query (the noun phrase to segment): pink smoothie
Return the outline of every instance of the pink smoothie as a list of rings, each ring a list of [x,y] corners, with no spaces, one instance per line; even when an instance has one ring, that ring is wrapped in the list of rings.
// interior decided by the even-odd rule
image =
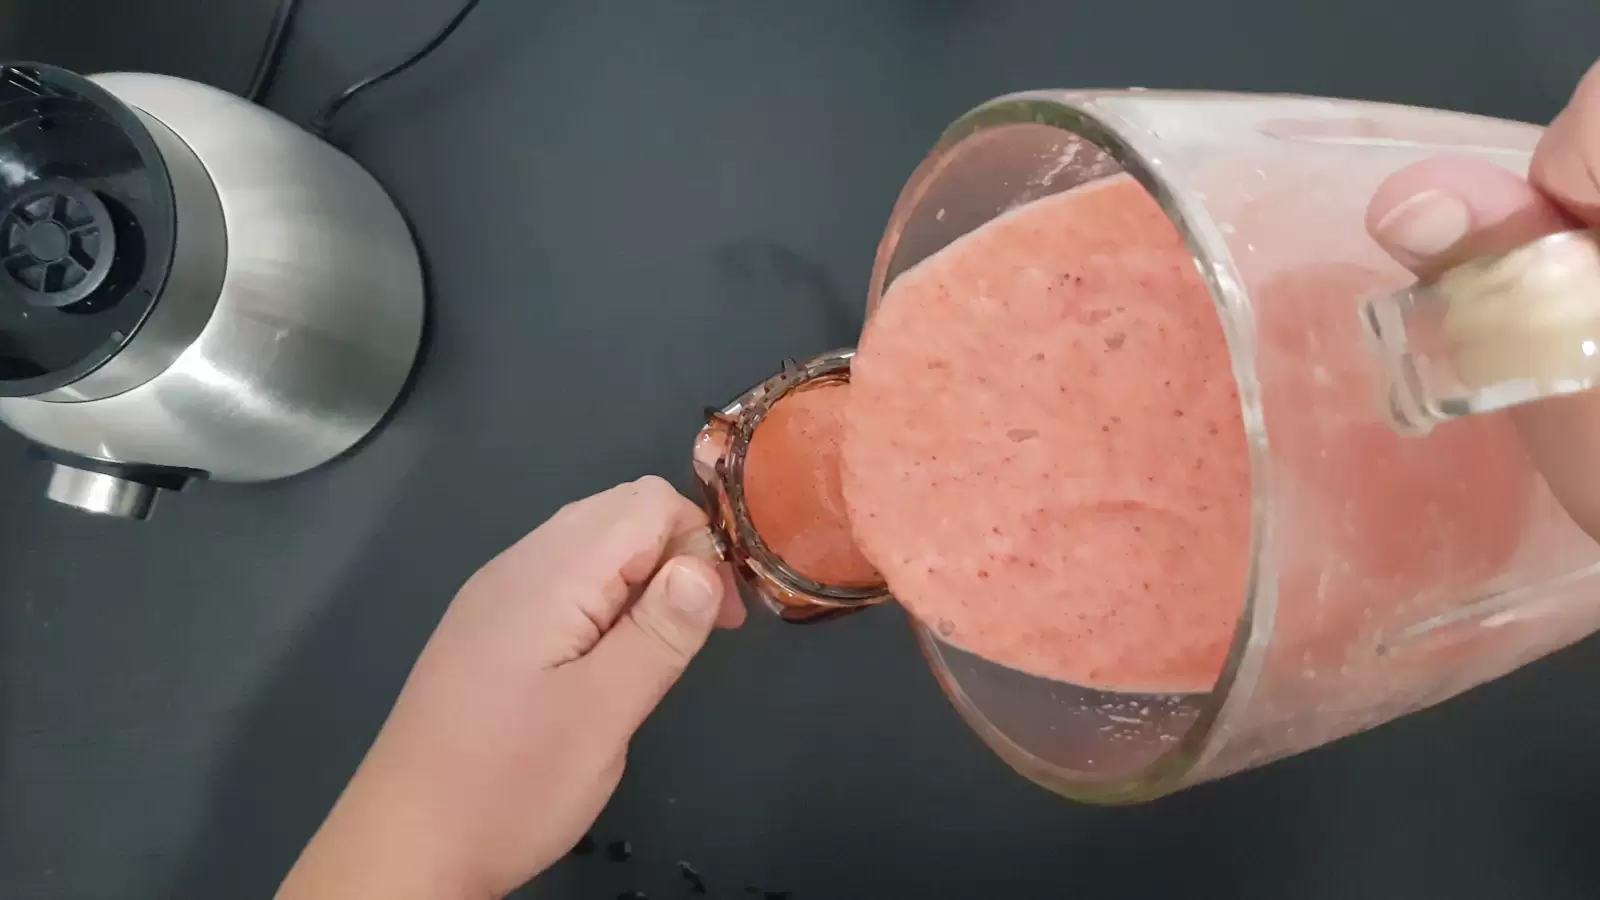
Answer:
[[[1156,204],[1129,177],[1119,176],[1029,203],[966,235],[895,280],[868,323],[847,388],[809,392],[783,402],[753,440],[746,483],[758,529],[779,554],[818,580],[850,583],[880,572],[901,604],[948,643],[1021,672],[1103,690],[1189,694],[1211,688],[1224,664],[1247,589],[1253,487],[1237,389],[1211,297],[1180,238]],[[1567,524],[1533,474],[1508,423],[1500,417],[1451,423],[1425,439],[1402,439],[1383,422],[1355,308],[1362,296],[1390,286],[1388,274],[1343,262],[1277,267],[1248,245],[1240,262],[1257,308],[1255,365],[1270,437],[1271,495],[1279,543],[1266,565],[1277,597],[1266,680],[1257,685],[1253,717],[1295,723],[1305,746],[1449,695],[1524,659],[1529,642],[1552,646],[1581,629],[1536,617],[1428,630],[1531,578],[1556,576],[1593,548]],[[1261,221],[1248,207],[1235,213],[1240,232],[1271,234],[1294,224]],[[1282,752],[1242,744],[1242,755]],[[1536,519],[1543,544],[1525,541]]]
[[[845,401],[850,389],[849,382],[824,382],[801,387],[775,403],[752,436],[746,455],[744,478],[745,500],[751,523],[767,547],[797,573],[816,582],[837,587],[868,587],[882,584],[882,578],[859,551],[850,530],[840,483],[839,459]]]
[[[1030,203],[977,229],[896,279],[868,324],[853,365],[842,449],[842,488],[857,542],[903,605],[949,643],[1025,673],[1109,690],[1176,693],[1208,690],[1223,666],[1243,602],[1250,540],[1250,475],[1240,407],[1224,338],[1209,295],[1181,239],[1154,201],[1129,177],[1119,176]]]

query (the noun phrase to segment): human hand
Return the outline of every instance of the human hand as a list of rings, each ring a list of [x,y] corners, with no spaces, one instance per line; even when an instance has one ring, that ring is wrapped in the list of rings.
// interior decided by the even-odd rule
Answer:
[[[1552,233],[1600,225],[1600,64],[1595,64],[1581,82],[1565,110],[1555,119],[1539,143],[1526,181],[1486,162],[1443,158],[1424,161],[1394,174],[1381,185],[1368,208],[1367,229],[1392,256],[1424,279],[1477,256],[1502,252]],[[1600,480],[1594,477],[1594,460],[1600,457],[1600,392],[1588,392],[1541,401],[1509,410],[1530,455],[1572,518],[1591,535],[1600,540]]]
[[[564,855],[592,824],[621,779],[629,739],[705,643],[714,626],[738,627],[745,614],[728,572],[692,555],[662,560],[670,544],[706,525],[705,513],[659,478],[646,478],[570,505],[472,576],[455,598],[417,662],[389,718],[349,786],[280,889],[279,900],[323,898],[489,898],[508,894]]]

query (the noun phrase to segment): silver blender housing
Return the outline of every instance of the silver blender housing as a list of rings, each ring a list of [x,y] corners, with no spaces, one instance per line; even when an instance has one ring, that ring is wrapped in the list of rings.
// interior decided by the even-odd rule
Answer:
[[[0,65],[0,420],[31,440],[55,469],[46,492],[51,499],[91,512],[133,518],[148,517],[158,492],[201,478],[224,482],[264,482],[303,473],[348,452],[380,424],[404,388],[419,351],[424,321],[424,280],[419,255],[404,219],[374,178],[347,156],[269,111],[207,86],[159,75],[122,73],[85,78],[51,66]]]

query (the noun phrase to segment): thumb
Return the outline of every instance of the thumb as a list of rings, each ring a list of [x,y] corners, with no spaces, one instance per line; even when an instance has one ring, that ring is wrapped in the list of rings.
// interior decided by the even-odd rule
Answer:
[[[1495,165],[1479,160],[1439,156],[1391,174],[1376,191],[1367,213],[1367,229],[1384,250],[1422,279],[1429,279],[1452,267],[1482,255],[1503,252],[1527,242],[1571,227],[1571,221],[1560,207],[1525,180]]]
[[[691,557],[677,557],[664,564],[637,599],[587,655],[570,664],[582,678],[593,682],[596,704],[607,707],[608,717],[630,736],[657,705],[706,642],[715,625],[725,588],[723,580],[710,565]]]

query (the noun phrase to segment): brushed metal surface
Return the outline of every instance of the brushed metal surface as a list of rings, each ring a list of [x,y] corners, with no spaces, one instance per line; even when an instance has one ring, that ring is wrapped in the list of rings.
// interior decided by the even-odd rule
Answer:
[[[52,471],[46,493],[50,500],[93,514],[142,521],[151,515],[160,490],[153,486],[100,473],[86,471],[58,464]]]
[[[210,176],[221,210],[227,255],[214,310],[196,339],[163,371],[131,390],[88,402],[55,402],[24,398],[0,399],[0,419],[34,441],[97,460],[198,470],[221,482],[257,482],[292,476],[327,462],[354,446],[382,420],[403,387],[419,349],[424,317],[424,289],[420,261],[407,225],[378,183],[353,160],[274,114],[217,89],[165,76],[118,73],[95,76],[96,82],[182,139]],[[184,235],[188,211],[180,207],[179,235]]]

